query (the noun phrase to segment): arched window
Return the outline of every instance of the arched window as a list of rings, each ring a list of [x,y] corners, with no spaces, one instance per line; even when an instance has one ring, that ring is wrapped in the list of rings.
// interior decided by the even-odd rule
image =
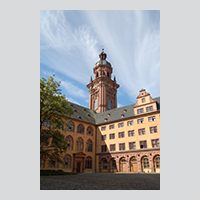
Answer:
[[[107,160],[105,158],[103,161],[103,169],[107,169]]]
[[[108,109],[112,109],[112,100],[110,99],[108,99]]]
[[[81,124],[79,124],[77,128],[77,133],[84,134],[84,126]]]
[[[65,140],[67,144],[67,150],[73,150],[73,140],[72,136],[68,135],[70,136],[67,136]]]
[[[66,129],[66,131],[74,132],[74,123],[71,121],[70,120],[67,124]]]
[[[90,169],[92,169],[92,159],[89,155],[87,158],[86,156],[85,167],[85,168]]]
[[[91,140],[89,138],[86,143],[86,152],[92,152],[93,146],[93,144]]]
[[[76,151],[83,151],[83,140],[80,136],[76,141]]]
[[[149,159],[146,157],[145,156],[142,160],[142,164],[144,169],[147,168],[149,168]]]
[[[63,164],[62,168],[65,169],[70,169],[71,167],[71,163],[72,159],[70,155],[68,154],[66,154],[63,158]]]
[[[154,159],[154,163],[156,169],[157,167],[159,170],[160,166],[160,156],[156,156]]]
[[[93,136],[93,129],[90,125],[87,129],[87,135]]]
[[[98,76],[98,71],[96,74],[96,79]]]
[[[64,130],[63,129],[63,124],[57,125],[59,124],[55,124],[54,127],[56,129]]]
[[[107,72],[107,77],[109,77],[109,72]]]
[[[95,99],[94,102],[94,109],[95,111],[98,107],[98,99]]]

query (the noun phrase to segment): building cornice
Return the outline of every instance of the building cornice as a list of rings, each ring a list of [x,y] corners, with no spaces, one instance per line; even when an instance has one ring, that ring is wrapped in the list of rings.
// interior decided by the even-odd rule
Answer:
[[[157,147],[153,148],[145,148],[141,149],[129,150],[117,151],[103,152],[97,152],[96,155],[105,154],[112,154],[127,153],[142,152],[146,151],[159,150],[160,150],[160,147]]]

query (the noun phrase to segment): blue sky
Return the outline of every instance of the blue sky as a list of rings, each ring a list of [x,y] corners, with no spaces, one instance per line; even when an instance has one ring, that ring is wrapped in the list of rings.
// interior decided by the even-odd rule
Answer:
[[[93,68],[94,64],[98,61],[103,45],[108,61],[112,64],[113,70],[112,79],[116,76],[117,83],[121,86],[118,90],[118,107],[124,106],[135,103],[140,89],[144,88],[150,93],[153,98],[160,96],[160,11],[156,10],[130,11],[126,10],[122,11],[87,11],[83,10],[75,11],[70,10],[62,11],[48,11],[44,10],[40,12],[40,77],[47,78],[54,73],[56,80],[61,81],[61,88],[67,99],[72,102],[88,108],[89,96],[89,92],[86,86],[89,82],[91,74],[94,80]]]

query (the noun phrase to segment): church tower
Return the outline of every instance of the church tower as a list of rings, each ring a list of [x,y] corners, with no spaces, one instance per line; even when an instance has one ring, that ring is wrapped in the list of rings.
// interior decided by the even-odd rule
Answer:
[[[91,76],[90,82],[87,86],[89,89],[89,109],[95,110],[98,113],[104,112],[104,111],[112,109],[117,108],[117,90],[119,86],[116,82],[115,76],[113,81],[111,78],[112,70],[111,64],[106,60],[107,54],[105,53],[103,48],[102,51],[99,56],[100,60],[96,63],[93,69],[93,71],[95,75],[95,79],[93,81]]]

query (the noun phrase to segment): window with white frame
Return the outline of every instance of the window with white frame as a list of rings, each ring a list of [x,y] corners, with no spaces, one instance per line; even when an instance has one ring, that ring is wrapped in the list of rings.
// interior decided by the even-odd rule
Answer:
[[[149,122],[156,121],[156,116],[150,116],[152,117],[148,117],[148,120]]]
[[[127,121],[127,126],[132,126],[133,124],[133,120],[129,121]]]
[[[145,129],[146,128],[141,128],[143,129],[138,129],[138,134],[141,135],[145,135],[146,134]]]
[[[144,122],[144,118],[139,118],[141,119],[137,119],[137,124],[145,123]]]
[[[150,133],[157,133],[158,132],[157,127],[158,126],[152,126],[154,127],[150,127]]]

